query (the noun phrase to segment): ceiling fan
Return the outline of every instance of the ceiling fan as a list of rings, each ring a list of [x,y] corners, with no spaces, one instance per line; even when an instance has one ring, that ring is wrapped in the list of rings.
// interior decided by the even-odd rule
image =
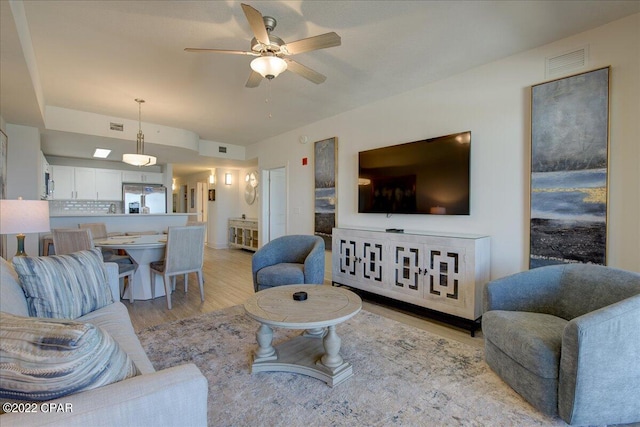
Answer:
[[[297,74],[316,84],[323,83],[327,77],[289,58],[289,56],[310,51],[338,46],[342,43],[339,35],[333,32],[311,37],[288,43],[276,36],[271,34],[277,23],[275,18],[268,16],[264,16],[256,9],[246,4],[241,4],[254,36],[250,41],[250,51],[197,48],[185,48],[184,51],[191,52],[220,53],[255,56],[251,63],[252,71],[245,86],[249,88],[258,87],[263,77],[270,80],[287,70]]]

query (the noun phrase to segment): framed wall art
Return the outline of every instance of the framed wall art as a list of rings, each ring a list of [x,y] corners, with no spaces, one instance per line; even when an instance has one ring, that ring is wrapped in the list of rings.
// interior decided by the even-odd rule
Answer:
[[[609,93],[610,67],[606,67],[532,86],[531,93],[531,165],[530,222],[530,268],[553,264],[572,263],[583,263],[606,264],[609,130]]]
[[[314,234],[321,237],[325,240],[325,249],[330,250],[332,246],[332,230],[335,226],[336,222],[337,186],[337,138],[333,137],[325,140],[315,142],[314,151],[314,167],[315,187],[314,210]]]
[[[7,195],[6,193],[7,171],[8,138],[6,133],[0,129],[0,199],[5,199]],[[0,255],[6,259],[7,259],[6,248],[6,235],[0,235]]]

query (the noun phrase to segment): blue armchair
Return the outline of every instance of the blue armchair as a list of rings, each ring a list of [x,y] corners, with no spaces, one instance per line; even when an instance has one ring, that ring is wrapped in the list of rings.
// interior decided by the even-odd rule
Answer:
[[[325,252],[324,240],[320,237],[311,235],[290,235],[277,238],[265,244],[252,257],[252,268],[254,288],[255,292],[275,286],[293,284],[323,284],[324,280]]]
[[[572,264],[547,266],[519,273],[487,283],[484,292],[484,314],[482,320],[486,362],[505,382],[536,408],[549,415],[558,415],[569,424],[611,424],[640,422],[640,289],[640,274],[598,265]]]

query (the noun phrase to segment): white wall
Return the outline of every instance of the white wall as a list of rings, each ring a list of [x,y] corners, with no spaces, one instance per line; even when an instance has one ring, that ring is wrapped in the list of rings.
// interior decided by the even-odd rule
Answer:
[[[247,183],[245,180],[246,175],[257,171],[257,167],[252,168],[245,168],[238,171],[239,180],[238,191],[238,198],[239,216],[244,215],[248,218],[258,218],[259,214],[258,208],[260,196],[258,191],[258,193],[255,200],[253,204],[248,204],[245,199],[245,190]],[[257,189],[259,189],[262,183],[259,180]]]
[[[40,134],[37,128],[6,123],[6,130],[8,138],[7,163],[7,199],[16,199],[20,197],[26,200],[39,200],[38,187],[38,181],[41,177],[37,159],[40,155]],[[25,243],[25,250],[28,255],[39,256],[39,234],[26,234]],[[6,256],[11,258],[17,249],[17,239],[11,235],[6,238],[7,246]]]
[[[398,95],[261,142],[248,148],[246,157],[258,157],[261,170],[288,164],[289,209],[287,230],[289,234],[313,232],[313,141],[338,136],[338,225],[370,227],[380,229],[395,227],[407,230],[485,234],[491,236],[491,276],[496,278],[528,268],[530,125],[530,86],[545,81],[545,58],[588,44],[590,56],[587,70],[611,65],[610,169],[608,265],[640,272],[640,151],[638,142],[640,107],[640,13],[593,30],[468,71],[406,93]],[[472,130],[471,177],[471,216],[451,217],[423,215],[385,215],[357,213],[357,153],[362,150],[454,133]],[[302,146],[298,139],[304,135],[312,142]],[[309,166],[302,166],[302,157],[309,157]]]

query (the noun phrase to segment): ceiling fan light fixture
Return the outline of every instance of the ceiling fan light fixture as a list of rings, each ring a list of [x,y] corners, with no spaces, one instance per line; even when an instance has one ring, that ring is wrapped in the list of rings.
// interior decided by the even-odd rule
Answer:
[[[250,65],[253,70],[261,75],[265,78],[272,79],[276,77],[287,69],[287,64],[285,60],[276,56],[261,56],[251,61]]]
[[[148,166],[155,165],[157,160],[156,157],[144,154],[144,135],[141,129],[141,104],[145,102],[143,99],[135,99],[139,106],[139,130],[137,135],[137,139],[136,154],[123,154],[122,159],[123,162],[134,166]]]

